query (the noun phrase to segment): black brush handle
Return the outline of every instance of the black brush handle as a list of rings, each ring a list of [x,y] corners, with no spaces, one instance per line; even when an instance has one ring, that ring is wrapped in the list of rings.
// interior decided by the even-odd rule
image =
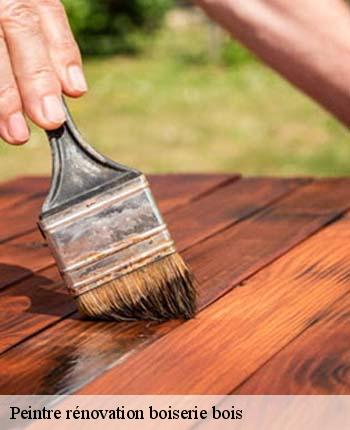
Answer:
[[[72,117],[66,104],[64,103],[66,114],[66,121],[59,129],[46,132],[50,143],[52,155],[52,178],[50,191],[42,209],[42,216],[63,209],[71,204],[85,198],[92,193],[100,192],[102,189],[119,182],[122,183],[140,175],[138,171],[114,162],[103,156],[93,149],[82,137],[73,121]]]

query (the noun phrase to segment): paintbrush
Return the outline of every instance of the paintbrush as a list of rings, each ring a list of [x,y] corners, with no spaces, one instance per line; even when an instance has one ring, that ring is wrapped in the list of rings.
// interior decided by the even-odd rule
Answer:
[[[164,320],[181,318],[188,319],[195,315],[196,291],[193,275],[176,250],[168,230],[157,207],[145,176],[139,171],[116,163],[101,155],[85,142],[76,127],[66,106],[67,121],[57,130],[47,132],[52,152],[53,162],[51,187],[40,216],[38,225],[53,255],[67,287],[75,298],[80,312],[89,317],[122,321],[139,320]]]

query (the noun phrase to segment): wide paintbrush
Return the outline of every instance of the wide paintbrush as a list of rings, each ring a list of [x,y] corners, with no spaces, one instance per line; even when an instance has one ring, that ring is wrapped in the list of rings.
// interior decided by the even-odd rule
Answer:
[[[67,108],[67,121],[60,129],[48,133],[53,155],[53,169],[51,189],[43,207],[39,222],[39,226],[53,254],[66,285],[76,299],[79,310],[90,317],[123,321],[130,320],[163,320],[177,318],[189,319],[195,315],[196,293],[194,277],[176,250],[167,227],[160,214],[145,177],[141,172],[118,164],[103,157],[84,141],[73,122]]]

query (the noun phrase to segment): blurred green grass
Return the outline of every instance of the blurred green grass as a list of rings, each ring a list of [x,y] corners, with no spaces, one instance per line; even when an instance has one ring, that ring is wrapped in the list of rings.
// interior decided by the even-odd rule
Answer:
[[[223,61],[213,61],[208,58],[208,33],[204,23],[176,29],[164,28],[152,42],[146,40],[143,54],[133,57],[120,57],[88,59],[85,64],[90,90],[85,99],[70,102],[75,119],[86,138],[99,150],[119,162],[134,166],[146,172],[177,172],[232,171],[247,174],[290,175],[342,175],[350,173],[350,145],[348,131],[316,105],[264,66],[243,55],[244,61],[229,66]],[[50,173],[49,151],[42,132],[33,127],[30,144],[17,148],[0,143],[0,179],[21,175]]]

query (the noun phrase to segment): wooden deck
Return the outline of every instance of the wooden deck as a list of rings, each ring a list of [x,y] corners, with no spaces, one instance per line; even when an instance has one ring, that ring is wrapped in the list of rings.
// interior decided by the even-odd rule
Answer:
[[[142,323],[107,323],[82,320],[76,312],[74,303],[61,284],[59,275],[49,252],[36,228],[36,220],[48,186],[47,178],[23,178],[0,185],[0,394],[56,394],[61,393],[96,394],[229,394],[350,394],[350,214],[350,179],[297,179],[241,178],[237,175],[172,175],[151,177],[152,188],[178,247],[198,278],[200,311],[196,319],[188,322],[172,321],[164,324]]]

